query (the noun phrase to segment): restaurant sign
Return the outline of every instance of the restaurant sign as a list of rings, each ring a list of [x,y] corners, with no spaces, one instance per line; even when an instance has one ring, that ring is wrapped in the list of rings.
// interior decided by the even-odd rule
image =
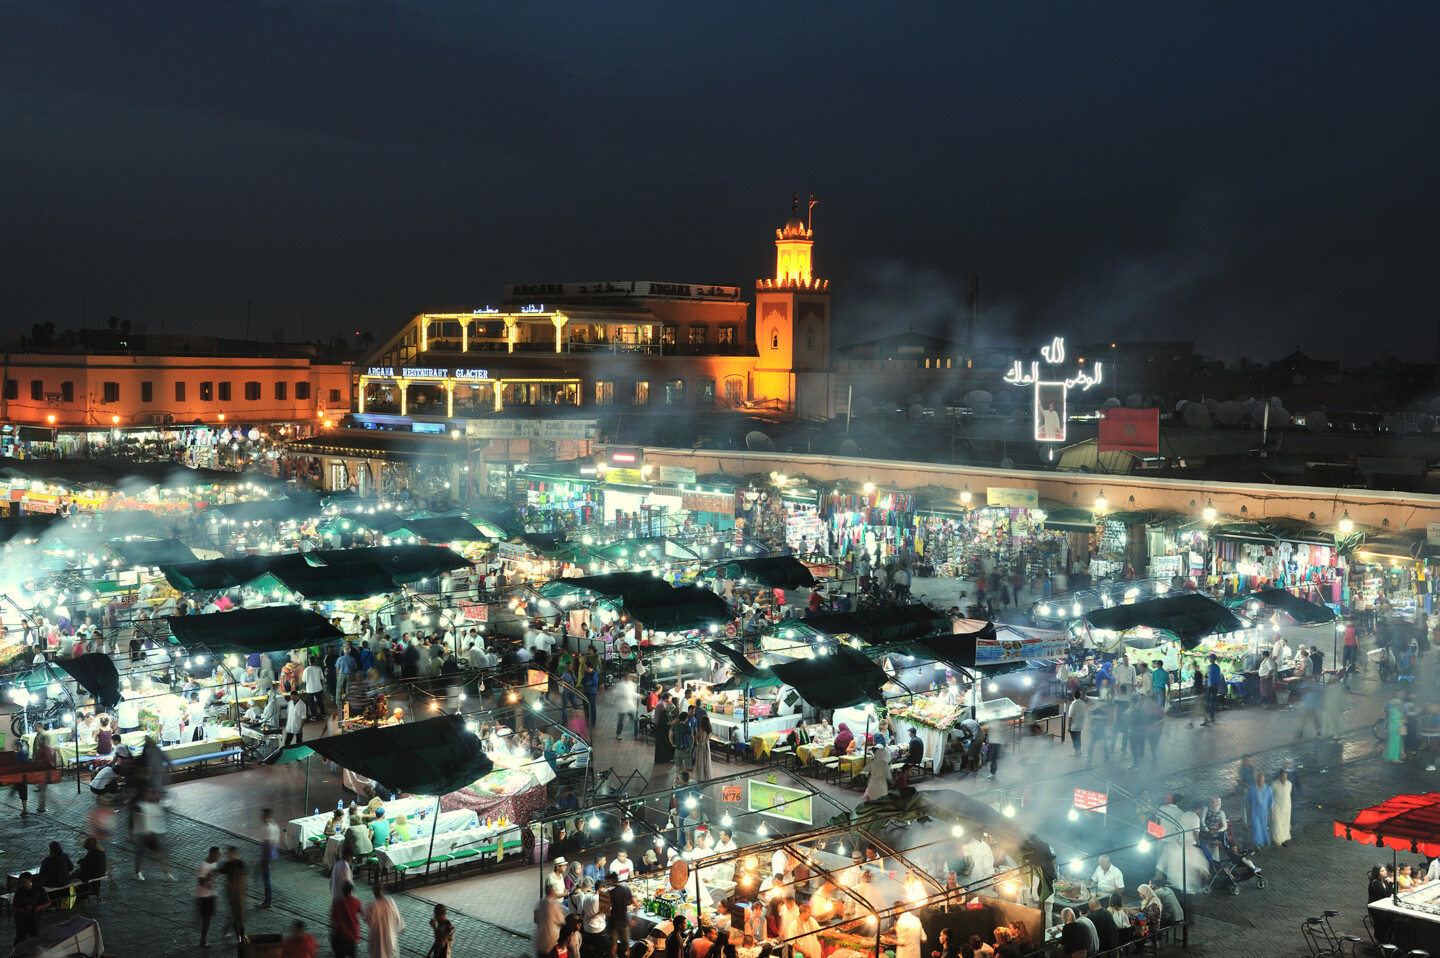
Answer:
[[[1084,810],[1091,810],[1105,813],[1108,805],[1108,793],[1100,792],[1075,788],[1072,806],[1077,809]]]
[[[1067,656],[1069,651],[1068,639],[1061,633],[1053,637],[1031,637],[1007,639],[976,640],[975,660],[976,666],[1002,663],[1047,660]]]
[[[582,440],[597,438],[598,434],[598,420],[550,419],[471,419],[466,422],[465,436],[472,439],[523,439]]]
[[[437,380],[452,379],[466,381],[490,381],[490,370],[483,368],[457,367],[399,367],[397,373],[397,367],[367,367],[365,374],[366,378],[381,379],[400,379]]]

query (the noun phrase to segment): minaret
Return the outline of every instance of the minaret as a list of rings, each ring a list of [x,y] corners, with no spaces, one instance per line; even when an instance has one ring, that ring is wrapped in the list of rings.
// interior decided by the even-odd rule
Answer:
[[[776,268],[774,277],[757,280],[756,313],[757,375],[766,382],[765,395],[783,399],[799,416],[827,415],[829,401],[819,389],[806,389],[800,380],[802,373],[828,370],[830,365],[830,297],[828,280],[815,278],[812,268],[813,228],[798,215],[798,192],[792,196],[792,214],[783,227],[776,230]],[[786,380],[782,387],[777,378],[783,374]],[[807,215],[816,203],[812,196]]]

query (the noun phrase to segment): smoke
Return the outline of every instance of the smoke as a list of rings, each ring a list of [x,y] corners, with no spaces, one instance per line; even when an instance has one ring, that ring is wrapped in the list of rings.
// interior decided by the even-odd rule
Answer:
[[[914,266],[898,260],[885,260],[864,269],[857,278],[847,281],[844,294],[836,298],[837,342],[845,343],[866,340],[911,331],[953,340],[960,340],[966,309],[964,277],[950,275],[935,268]],[[988,319],[982,315],[980,326],[988,325]]]
[[[1184,313],[1185,303],[1202,283],[1214,275],[1219,268],[1220,258],[1208,253],[1189,251],[1168,251],[1127,255],[1106,266],[1091,278],[1082,279],[1059,292],[1039,313],[1043,327],[1058,330],[1082,330],[1112,338],[1154,339],[1180,336],[1177,318]]]

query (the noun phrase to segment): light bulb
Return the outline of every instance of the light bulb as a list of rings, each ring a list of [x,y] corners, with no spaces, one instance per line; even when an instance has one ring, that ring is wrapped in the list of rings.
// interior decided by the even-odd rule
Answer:
[[[964,834],[964,829],[962,825],[957,824],[952,827],[952,836],[957,838],[960,837]]]
[[[1073,808],[1069,810],[1067,817],[1071,821],[1078,821],[1079,817],[1078,811]]]
[[[1014,805],[1011,803],[1005,806],[1002,813],[1007,817],[1014,817],[1016,810]]]

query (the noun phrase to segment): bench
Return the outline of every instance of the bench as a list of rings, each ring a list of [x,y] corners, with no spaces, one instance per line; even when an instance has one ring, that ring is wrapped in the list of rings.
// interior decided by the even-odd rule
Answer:
[[[236,764],[243,769],[245,750],[241,747],[235,747],[212,752],[189,756],[167,762],[171,771],[193,767],[203,770],[209,762],[216,761]]]

